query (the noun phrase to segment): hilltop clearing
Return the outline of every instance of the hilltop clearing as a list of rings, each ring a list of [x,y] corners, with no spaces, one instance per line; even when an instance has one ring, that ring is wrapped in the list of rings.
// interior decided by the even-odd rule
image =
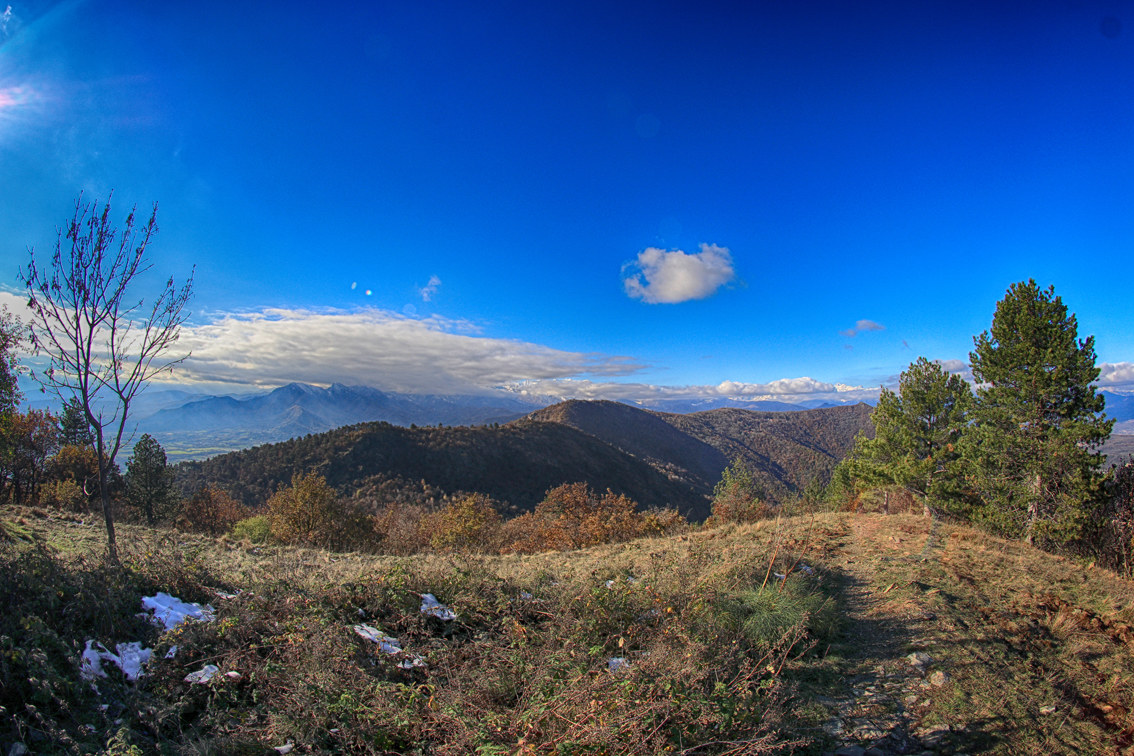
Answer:
[[[124,526],[126,572],[117,577],[88,560],[103,547],[97,525],[8,508],[4,528],[46,545],[48,551],[17,541],[0,547],[8,580],[3,587],[5,706],[16,719],[0,735],[3,747],[22,741],[35,752],[64,751],[67,738],[86,748],[114,737],[147,751],[255,753],[291,742],[298,752],[440,753],[655,752],[707,753],[822,752],[855,745],[882,753],[1133,753],[1134,741],[1134,586],[1105,572],[961,527],[912,516],[828,514],[735,526],[570,552],[498,557],[428,554],[402,559],[282,548],[242,548],[233,543]],[[156,661],[137,685],[115,676],[99,681],[98,696],[79,680],[79,653],[87,640],[151,643]],[[165,636],[135,617],[141,592],[164,591],[217,608],[214,622],[189,624]],[[456,613],[456,620],[437,619],[418,611],[426,592]],[[398,642],[396,653],[363,636],[359,624]],[[205,685],[183,681],[210,663],[220,674]],[[39,659],[36,675],[20,672]]]

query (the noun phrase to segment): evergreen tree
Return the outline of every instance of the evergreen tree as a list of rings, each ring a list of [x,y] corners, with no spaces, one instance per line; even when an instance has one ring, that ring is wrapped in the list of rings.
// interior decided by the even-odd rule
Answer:
[[[763,500],[765,493],[742,458],[738,456],[732,462],[722,473],[722,477],[714,487],[712,505],[712,521],[717,524],[727,522],[752,522],[766,517],[769,511],[767,504]]]
[[[81,446],[92,446],[94,442],[94,437],[85,413],[80,402],[73,397],[64,402],[62,414],[60,415],[59,424],[62,445]]]
[[[900,377],[898,394],[883,388],[871,418],[875,428],[875,438],[859,437],[845,463],[848,476],[867,486],[896,486],[904,488],[930,500],[956,507],[962,496],[959,441],[965,430],[967,415],[972,403],[971,388],[963,378],[948,373],[937,363],[920,356]]]
[[[173,486],[173,472],[168,466],[165,452],[159,443],[147,433],[134,445],[133,455],[128,463],[125,478],[126,500],[142,512],[147,522],[152,525],[160,518],[168,514],[176,497]]]
[[[1081,536],[1100,509],[1102,455],[1095,451],[1109,436],[1113,422],[1102,414],[1106,402],[1091,383],[1098,378],[1093,337],[1078,340],[1077,321],[1051,287],[1043,291],[1031,280],[1012,285],[996,308],[991,329],[974,338],[975,350],[970,355],[973,373],[979,385],[973,415],[975,423],[966,445],[974,480],[985,503],[984,513],[989,522],[1008,535],[1063,545]]]

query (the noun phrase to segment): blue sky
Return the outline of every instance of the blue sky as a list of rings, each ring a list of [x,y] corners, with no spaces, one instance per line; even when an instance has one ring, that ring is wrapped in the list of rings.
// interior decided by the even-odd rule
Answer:
[[[1010,283],[1030,278],[1054,286],[1096,344],[1105,387],[1134,390],[1134,308],[1129,306],[1134,219],[1134,3],[1119,0],[1000,3],[409,3],[383,4],[24,2],[0,4],[0,151],[0,298],[16,311],[28,246],[46,256],[79,195],[103,201],[113,189],[113,215],[159,202],[154,273],[182,277],[196,266],[193,314],[180,345],[194,352],[174,377],[181,384],[229,391],[299,382],[364,384],[401,391],[470,391],[517,383],[536,393],[626,398],[668,394],[805,397],[889,383],[920,354],[959,367]]]

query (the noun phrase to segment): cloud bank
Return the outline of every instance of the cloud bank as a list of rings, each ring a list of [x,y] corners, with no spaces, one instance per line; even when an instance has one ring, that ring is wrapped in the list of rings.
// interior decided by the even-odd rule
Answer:
[[[184,327],[176,349],[193,353],[176,371],[177,382],[278,386],[294,381],[325,385],[335,382],[373,386],[386,390],[413,393],[459,393],[478,391],[516,379],[540,380],[582,375],[626,376],[643,366],[627,357],[568,352],[521,341],[482,337],[472,323],[435,317],[416,319],[376,308],[352,310],[269,309],[255,312],[226,314],[208,324]]]
[[[668,251],[652,247],[639,253],[635,262],[626,264],[623,268],[623,283],[626,293],[631,297],[652,304],[672,304],[709,297],[720,288],[736,279],[730,252],[727,248],[711,244],[702,244],[698,253],[687,253],[681,250]]]
[[[826,383],[807,377],[789,379],[781,379],[763,384],[757,384],[726,381],[713,385],[664,386],[641,383],[606,382],[587,380],[563,379],[517,382],[501,387],[511,392],[549,403],[567,399],[607,400],[641,404],[648,407],[656,403],[675,400],[696,401],[728,399],[740,401],[758,401],[762,400],[797,403],[809,400],[818,400],[846,403],[877,400],[879,388]]]

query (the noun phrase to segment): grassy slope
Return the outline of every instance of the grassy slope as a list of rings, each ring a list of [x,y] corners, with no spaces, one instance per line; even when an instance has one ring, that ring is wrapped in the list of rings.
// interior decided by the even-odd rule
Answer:
[[[758,752],[778,740],[815,753],[845,744],[878,745],[887,752],[1131,753],[1134,735],[1134,586],[1112,575],[962,527],[906,516],[829,514],[564,553],[489,558],[428,555],[407,559],[337,555],[289,549],[247,550],[220,542],[123,527],[140,583],[198,592],[204,584],[247,589],[240,599],[218,603],[220,620],[182,631],[178,658],[160,664],[143,687],[137,719],[112,703],[108,721],[90,721],[104,739],[115,731],[110,716],[126,717],[135,742],[147,748],[186,740],[186,752],[255,750],[290,739],[317,752],[349,751],[396,752],[425,741],[436,753],[584,752],[641,752],[666,746],[698,753]],[[800,561],[819,569],[817,582],[797,572],[787,582],[833,596],[843,618],[835,633],[818,621],[785,657],[760,639],[779,638],[783,629],[758,627],[771,612],[754,597],[772,559],[780,572]],[[350,633],[359,611],[429,660],[429,671],[401,672]],[[97,526],[35,518],[25,511],[16,523],[69,556],[102,548]],[[421,618],[412,591],[434,593],[462,615],[451,627]],[[187,686],[180,678],[208,660],[243,676],[207,686]],[[635,662],[624,676],[607,673],[604,664],[615,655]],[[915,651],[927,655],[919,666],[906,658]]]

